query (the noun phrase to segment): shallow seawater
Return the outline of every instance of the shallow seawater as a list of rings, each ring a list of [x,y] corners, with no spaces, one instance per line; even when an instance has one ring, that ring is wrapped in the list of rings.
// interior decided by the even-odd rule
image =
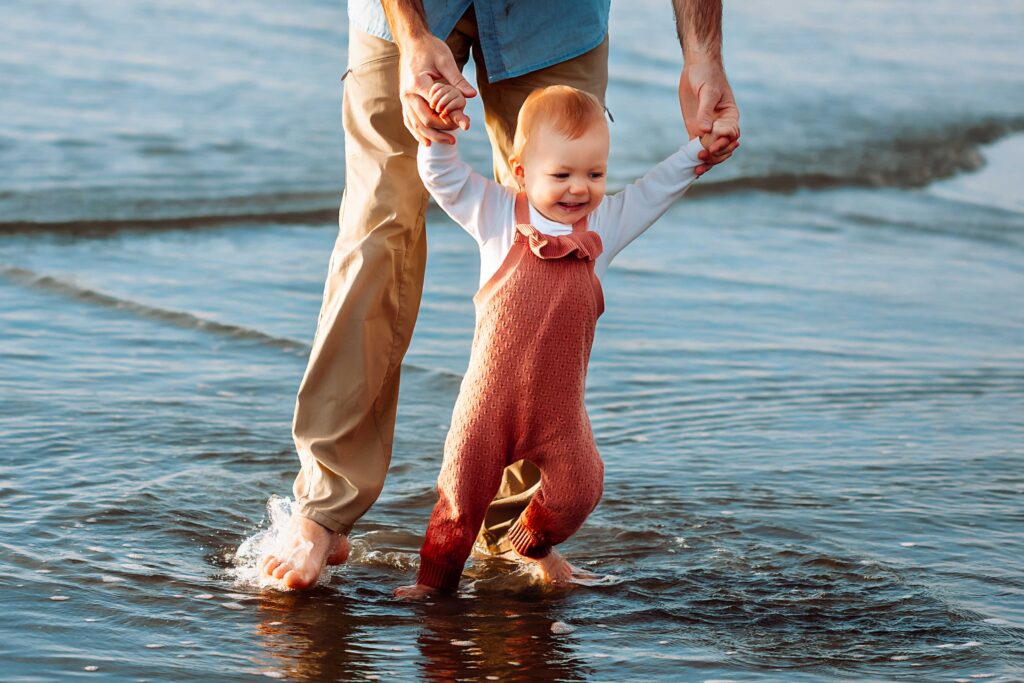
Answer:
[[[907,36],[889,5],[845,3],[728,6],[727,56],[744,114],[744,147],[615,261],[604,282],[608,309],[600,321],[586,397],[607,474],[603,503],[563,552],[598,580],[551,589],[500,558],[469,563],[458,597],[409,606],[390,593],[413,578],[450,414],[469,352],[478,266],[474,242],[441,215],[430,213],[428,278],[419,320],[405,365],[393,463],[383,496],[354,531],[352,559],[303,595],[259,585],[254,558],[281,525],[297,463],[289,435],[293,400],[307,358],[334,232],[330,214],[342,182],[336,79],[344,65],[344,8],[307,0],[288,10],[259,2],[247,13],[195,3],[89,6],[69,0],[42,12],[27,3],[11,6],[11,42],[0,48],[0,83],[26,89],[0,107],[0,229],[0,655],[6,680],[169,680],[892,681],[1024,681],[1024,215],[1021,198],[1024,93],[1018,81],[1020,10],[1001,4],[933,3],[923,31]],[[612,182],[621,184],[673,149],[679,132],[672,85],[677,64],[663,2],[614,10],[610,106],[615,113]],[[478,129],[465,154],[486,170],[487,146]]]

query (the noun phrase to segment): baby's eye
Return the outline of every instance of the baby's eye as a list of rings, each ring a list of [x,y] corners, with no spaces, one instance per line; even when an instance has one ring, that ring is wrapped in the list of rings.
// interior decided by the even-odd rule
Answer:
[[[563,172],[559,173],[555,173],[551,174],[552,176],[553,177],[561,179],[566,179],[569,177],[569,173]]]
[[[604,177],[606,173],[600,172],[594,172],[589,175],[593,179],[599,179]]]

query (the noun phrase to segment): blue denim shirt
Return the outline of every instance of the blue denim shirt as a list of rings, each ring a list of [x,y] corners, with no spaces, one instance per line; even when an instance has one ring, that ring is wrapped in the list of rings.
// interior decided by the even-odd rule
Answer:
[[[422,0],[431,32],[442,40],[446,39],[470,5],[474,5],[480,41],[489,80],[494,82],[531,72],[573,58],[598,46],[607,34],[610,0]],[[348,11],[352,27],[390,41],[392,38],[380,0],[348,0]]]

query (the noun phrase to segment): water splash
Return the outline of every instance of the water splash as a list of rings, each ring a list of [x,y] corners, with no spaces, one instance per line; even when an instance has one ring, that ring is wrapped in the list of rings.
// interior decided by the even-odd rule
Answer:
[[[570,581],[574,584],[589,587],[595,587],[612,586],[620,584],[626,581],[625,577],[618,576],[613,574],[601,575],[586,572],[582,574],[574,574]]]
[[[273,588],[279,590],[290,590],[278,580],[264,576],[259,570],[258,563],[260,558],[270,553],[284,558],[291,563],[302,563],[313,548],[312,542],[306,541],[296,544],[292,542],[289,532],[295,504],[290,498],[274,495],[268,499],[266,517],[259,531],[242,542],[234,554],[231,568],[227,571],[239,587],[258,588]],[[317,580],[317,585],[326,585],[330,582],[331,574],[330,567],[324,565]]]

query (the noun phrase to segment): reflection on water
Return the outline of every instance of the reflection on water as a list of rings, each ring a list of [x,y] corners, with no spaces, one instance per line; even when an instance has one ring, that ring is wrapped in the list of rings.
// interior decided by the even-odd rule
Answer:
[[[362,644],[368,637],[358,618],[351,612],[348,598],[340,597],[326,589],[320,588],[308,593],[296,593],[268,591],[261,593],[258,608],[259,621],[255,629],[265,654],[260,664],[266,667],[263,674],[301,680],[347,680],[372,674],[377,668]]]
[[[263,653],[252,660],[264,676],[303,680],[395,680],[412,675],[422,680],[445,681],[462,679],[564,681],[584,680],[592,671],[563,635],[553,633],[551,608],[557,601],[537,601],[527,594],[510,600],[507,592],[468,599],[447,599],[391,610],[343,596],[325,587],[306,594],[265,591],[259,595],[257,632]]]

